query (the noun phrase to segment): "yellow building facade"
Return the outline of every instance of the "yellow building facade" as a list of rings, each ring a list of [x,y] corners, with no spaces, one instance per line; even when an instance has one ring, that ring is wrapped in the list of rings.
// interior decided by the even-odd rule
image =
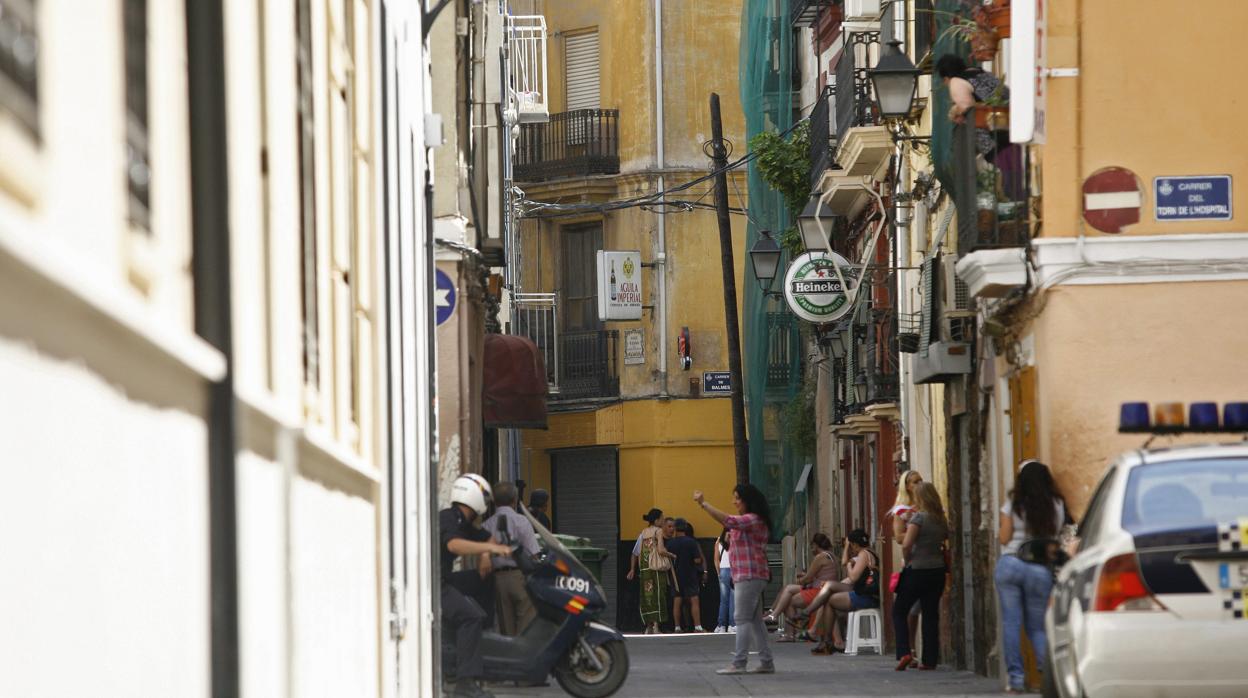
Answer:
[[[720,94],[725,134],[738,157],[746,152],[737,83],[739,3],[681,3],[635,0],[595,3],[547,0],[531,8],[547,19],[550,122],[520,125],[514,179],[523,191],[519,265],[513,272],[510,298],[512,333],[531,335],[544,351],[551,387],[548,430],[522,430],[513,454],[515,477],[552,493],[551,515],[557,532],[586,536],[608,551],[603,581],[625,628],[636,613],[626,612],[628,553],[651,506],[690,520],[699,538],[715,537],[720,528],[691,501],[694,488],[706,489],[709,500],[726,505],[735,482],[729,394],[706,392],[704,372],[728,372],[720,244],[710,180],[700,182],[712,166],[703,146],[711,137],[709,96]],[[642,307],[639,321],[598,321],[595,253],[599,250],[639,251]],[[735,277],[745,272],[744,216],[733,215]],[[609,203],[670,190],[670,206],[617,207]],[[744,208],[744,175],[729,173],[729,204]],[[679,337],[687,330],[689,366],[682,368]]]

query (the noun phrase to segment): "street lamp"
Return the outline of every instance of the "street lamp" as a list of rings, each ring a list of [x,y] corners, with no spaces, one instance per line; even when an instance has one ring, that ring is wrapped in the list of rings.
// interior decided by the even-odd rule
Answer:
[[[753,272],[763,291],[767,295],[777,272],[782,252],[780,246],[771,236],[769,231],[764,230],[749,251]]]
[[[809,201],[797,219],[797,226],[801,235],[805,249],[811,252],[830,252],[829,246],[830,240],[830,215],[827,222],[821,222],[820,212],[823,206],[819,192],[811,193]]]
[[[856,404],[862,405],[866,403],[869,397],[867,380],[865,375],[860,373],[856,378],[853,388],[856,400]]]
[[[834,359],[844,359],[848,351],[848,340],[846,336],[846,325],[842,324],[832,330],[831,345],[831,350]]]
[[[911,112],[915,97],[918,79],[921,72],[901,49],[901,42],[895,39],[887,43],[889,47],[873,69],[867,71],[873,84],[878,111],[885,119],[902,119],[908,117]]]

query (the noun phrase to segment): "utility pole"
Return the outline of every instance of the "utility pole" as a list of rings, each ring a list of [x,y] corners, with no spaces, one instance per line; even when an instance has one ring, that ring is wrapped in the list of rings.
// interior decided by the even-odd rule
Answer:
[[[727,179],[727,155],[723,137],[719,95],[712,92],[710,99],[713,156],[714,188],[720,244],[731,391],[731,404],[737,484],[749,483],[749,461],[743,395],[743,382],[735,271],[728,198]]]

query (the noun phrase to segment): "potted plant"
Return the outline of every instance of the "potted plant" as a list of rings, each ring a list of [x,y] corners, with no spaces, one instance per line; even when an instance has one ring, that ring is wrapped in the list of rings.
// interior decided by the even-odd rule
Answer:
[[[995,130],[1004,130],[1009,128],[1009,107],[1005,106],[985,104],[977,106],[975,110],[975,127],[980,129]]]
[[[992,4],[980,6],[977,11],[980,15],[977,19],[977,23],[995,33],[998,38],[1009,38],[1011,34],[1011,15],[1010,0],[993,0]]]

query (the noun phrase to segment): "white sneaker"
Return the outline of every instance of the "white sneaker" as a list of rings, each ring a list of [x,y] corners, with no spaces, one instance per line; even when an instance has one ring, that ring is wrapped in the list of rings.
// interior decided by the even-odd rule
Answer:
[[[729,625],[727,632],[729,633],[733,633],[735,634],[737,630],[735,625],[731,625],[730,627]]]
[[[694,632],[699,633],[705,633],[706,631],[703,626],[699,625],[695,625],[697,626],[694,626]]]
[[[726,632],[726,628],[723,626],[716,626],[714,630],[713,629],[713,633],[718,634],[722,634]]]

